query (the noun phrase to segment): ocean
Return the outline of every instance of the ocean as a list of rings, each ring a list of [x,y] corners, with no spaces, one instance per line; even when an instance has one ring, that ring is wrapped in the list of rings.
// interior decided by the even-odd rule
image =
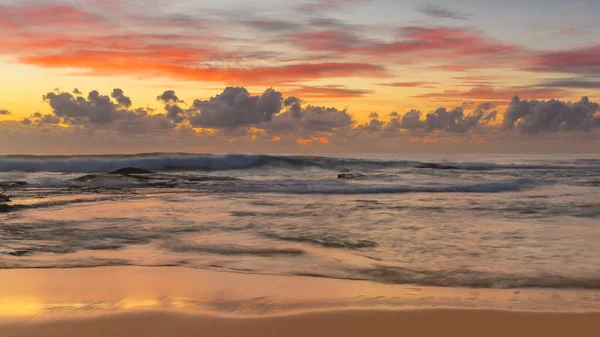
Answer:
[[[172,266],[252,274],[287,275],[372,281],[393,284],[471,288],[547,288],[600,289],[600,155],[467,155],[445,154],[382,154],[315,156],[174,154],[79,156],[0,156],[0,191],[13,201],[0,204],[0,268],[68,268],[110,266]],[[133,168],[109,174],[123,168]]]

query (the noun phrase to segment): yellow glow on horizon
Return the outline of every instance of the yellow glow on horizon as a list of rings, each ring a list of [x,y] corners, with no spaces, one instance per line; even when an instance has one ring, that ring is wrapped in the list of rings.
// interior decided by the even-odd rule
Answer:
[[[0,58],[0,72],[12,81],[0,81],[0,90],[12,93],[0,97],[0,109],[8,109],[13,114],[2,120],[20,119],[28,117],[35,112],[50,113],[51,109],[43,99],[43,95],[56,89],[69,92],[76,88],[83,92],[84,96],[91,90],[97,90],[104,95],[109,95],[114,88],[120,88],[132,99],[134,107],[152,108],[158,113],[162,112],[164,106],[155,98],[166,90],[175,90],[178,96],[188,103],[196,99],[208,99],[218,94],[228,85],[241,85],[233,83],[224,84],[183,81],[165,78],[138,78],[131,76],[87,76],[59,69],[45,69],[17,63],[13,61]],[[376,111],[385,116],[394,110],[401,114],[413,108],[428,109],[438,105],[426,102],[413,102],[409,96],[424,92],[422,88],[397,88],[381,86],[377,84],[393,79],[374,79],[370,81],[358,78],[333,78],[306,82],[305,85],[319,87],[343,83],[346,89],[369,90],[373,92],[360,97],[334,98],[322,97],[311,97],[304,100],[309,104],[347,109],[359,123],[367,122],[369,113]],[[251,86],[247,89],[254,94],[261,94],[267,86]],[[285,88],[274,88],[285,92]],[[203,128],[200,132],[211,132]],[[14,90],[20,87],[24,90]]]
[[[491,83],[495,86],[511,88],[536,84],[527,71],[488,69],[462,73],[428,69],[426,66],[416,67],[390,66],[390,77],[380,78],[328,78],[302,82],[301,85],[316,87],[338,86],[350,90],[364,90],[368,92],[361,96],[336,98],[321,96],[299,97],[308,104],[346,109],[359,124],[367,123],[371,112],[378,112],[381,120],[389,120],[388,113],[395,112],[401,115],[413,108],[427,113],[441,107],[452,108],[472,99],[464,98],[418,98],[419,95],[456,90],[467,91],[470,87],[464,86],[465,78],[486,78],[482,83]],[[244,86],[240,83],[223,83],[186,81],[163,77],[152,78],[136,76],[89,76],[72,70],[58,69],[48,69],[19,63],[13,59],[0,57],[0,73],[9,80],[0,81],[0,91],[11,94],[0,96],[0,109],[9,110],[12,114],[8,116],[0,116],[0,121],[20,120],[38,112],[45,114],[51,113],[51,108],[43,99],[43,95],[56,89],[70,93],[75,87],[85,95],[93,90],[97,90],[103,95],[110,95],[113,89],[120,88],[132,99],[134,108],[141,107],[153,109],[155,113],[162,113],[164,108],[156,97],[166,90],[175,90],[178,96],[187,103],[182,104],[184,108],[196,99],[206,100],[219,94],[227,86]],[[429,86],[401,87],[386,86],[381,84],[396,82],[420,82],[433,83]],[[577,100],[587,92],[580,90],[572,90],[570,96],[561,98],[569,100]],[[269,86],[263,85],[246,87],[254,95],[261,94]],[[283,85],[274,89],[284,92],[300,85]],[[214,130],[206,129],[193,129],[198,133],[214,134]],[[503,109],[499,109],[499,121],[502,116]],[[507,104],[511,97],[505,98]]]

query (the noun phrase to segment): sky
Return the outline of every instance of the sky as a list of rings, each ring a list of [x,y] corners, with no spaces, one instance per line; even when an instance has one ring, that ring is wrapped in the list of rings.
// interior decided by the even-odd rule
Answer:
[[[600,93],[600,1],[518,0],[303,0],[207,1],[195,0],[0,0],[0,154],[62,154],[85,153],[178,152],[328,153],[345,152],[596,152],[600,147],[600,113],[596,102]]]

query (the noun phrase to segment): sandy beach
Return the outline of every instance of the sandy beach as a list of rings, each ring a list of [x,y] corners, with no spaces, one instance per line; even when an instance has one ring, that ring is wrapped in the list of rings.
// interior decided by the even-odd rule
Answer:
[[[11,323],[1,326],[3,337],[43,336],[54,337],[86,336],[93,337],[108,336],[121,337],[144,336],[150,337],[169,336],[187,337],[192,336],[262,336],[325,336],[329,337],[342,336],[348,337],[359,336],[462,336],[512,336],[542,337],[561,336],[597,336],[600,332],[600,314],[570,314],[532,313],[479,310],[423,310],[401,311],[363,311],[334,311],[261,318],[226,318],[214,316],[200,316],[162,312],[146,313],[132,313],[83,319],[40,321],[32,323]]]
[[[0,0],[0,317],[0,337],[600,337],[600,0],[451,0]]]
[[[113,336],[117,337],[156,336],[372,336],[597,336],[600,330],[600,295],[597,291],[575,290],[554,291],[539,289],[471,289],[423,287],[379,284],[370,282],[297,277],[239,274],[180,268],[105,267],[82,269],[24,269],[0,271],[0,329],[3,337],[48,336]]]

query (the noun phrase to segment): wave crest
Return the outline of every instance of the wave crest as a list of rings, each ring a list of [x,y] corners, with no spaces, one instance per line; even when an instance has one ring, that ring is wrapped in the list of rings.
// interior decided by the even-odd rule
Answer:
[[[492,163],[430,163],[402,160],[381,160],[303,156],[250,155],[236,154],[222,155],[200,154],[156,154],[120,155],[88,156],[0,156],[0,172],[9,172],[13,171],[30,172],[92,173],[100,173],[111,172],[126,167],[133,167],[155,171],[197,170],[201,171],[240,170],[264,167],[294,169],[317,168],[341,171],[360,170],[370,170],[390,168],[446,169],[477,171],[484,170],[515,169],[561,169],[586,168],[578,165],[582,162],[575,162],[570,165],[503,165]],[[585,161],[584,164],[597,166],[595,161]]]

